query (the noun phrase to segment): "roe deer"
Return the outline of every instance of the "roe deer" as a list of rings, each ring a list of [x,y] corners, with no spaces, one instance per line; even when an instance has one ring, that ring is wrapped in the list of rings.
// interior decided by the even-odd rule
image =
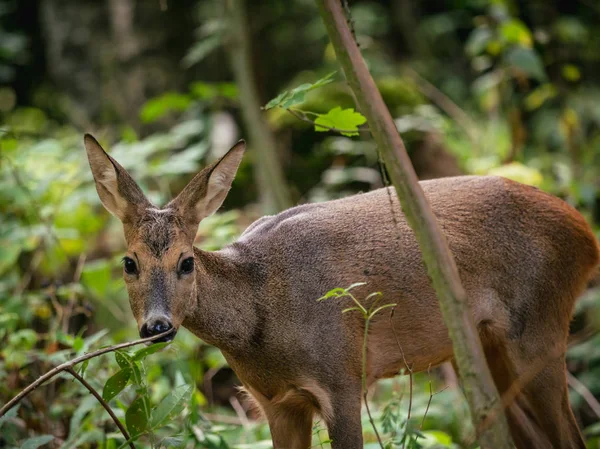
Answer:
[[[276,449],[308,449],[311,445],[311,427],[315,413],[323,416],[335,449],[363,448],[361,426],[361,351],[364,321],[360,314],[340,313],[348,305],[347,300],[316,302],[328,290],[366,280],[360,295],[380,290],[386,303],[397,303],[393,319],[399,342],[394,336],[389,315],[382,312],[371,324],[367,352],[367,383],[399,374],[405,366],[399,343],[409,366],[417,372],[453,359],[452,346],[416,242],[392,190],[391,196],[383,189],[338,200],[296,207],[274,216],[263,217],[248,227],[238,241],[217,252],[206,252],[192,246],[199,222],[220,207],[230,188],[246,146],[240,141],[223,157],[197,174],[178,196],[161,209],[150,203],[130,176],[90,135],[85,135],[85,145],[100,199],[106,208],[122,221],[127,245],[124,274],[131,305],[142,338],[153,335],[181,326],[218,348],[267,417]],[[576,299],[592,276],[599,259],[598,244],[583,216],[564,202],[537,189],[498,177],[467,176],[420,182],[453,252],[499,393],[513,396],[507,409],[511,432],[519,449],[586,448],[569,404],[566,380],[565,355],[570,319]]]

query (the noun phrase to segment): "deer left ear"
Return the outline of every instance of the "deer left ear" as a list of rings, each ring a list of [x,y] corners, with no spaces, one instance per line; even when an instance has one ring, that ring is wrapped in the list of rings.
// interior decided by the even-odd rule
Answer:
[[[118,218],[124,223],[134,220],[141,209],[152,207],[152,204],[148,201],[139,187],[124,168],[105,152],[96,139],[87,133],[84,137],[84,143],[98,194],[102,203],[107,210]]]
[[[230,189],[245,150],[245,142],[241,140],[232,147],[223,157],[197,174],[176,198],[167,205],[178,210],[180,215],[189,222],[197,226],[202,219],[216,212],[222,204]]]

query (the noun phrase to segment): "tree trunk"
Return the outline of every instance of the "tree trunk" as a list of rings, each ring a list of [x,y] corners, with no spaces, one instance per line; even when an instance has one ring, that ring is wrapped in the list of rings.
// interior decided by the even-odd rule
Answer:
[[[63,94],[63,111],[72,123],[81,128],[89,128],[92,123],[96,125],[126,122],[139,131],[148,131],[153,128],[139,121],[139,110],[148,99],[171,90],[186,89],[186,73],[177,69],[187,49],[193,41],[194,24],[191,12],[195,4],[195,0],[183,0],[164,2],[162,10],[160,1],[124,0],[40,0],[40,12],[48,71],[51,79]]]
[[[373,137],[379,148],[407,220],[416,236],[430,277],[438,296],[443,317],[453,343],[455,357],[475,426],[480,431],[479,438],[482,449],[509,449],[513,447],[504,412],[497,413],[495,420],[485,429],[480,425],[495,407],[500,407],[501,402],[487,365],[481,343],[466,302],[466,293],[461,284],[457,268],[446,241],[419,184],[400,136],[352,36],[339,0],[316,0],[339,62],[362,113],[366,116]]]
[[[228,5],[228,10],[231,23],[229,27],[231,31],[230,40],[227,44],[232,68],[238,88],[243,118],[250,137],[250,146],[254,151],[254,168],[264,212],[268,214],[276,213],[293,205],[289,188],[286,182],[277,151],[275,138],[267,123],[261,110],[262,104],[259,97],[252,65],[251,35],[246,18],[245,0],[229,0]]]

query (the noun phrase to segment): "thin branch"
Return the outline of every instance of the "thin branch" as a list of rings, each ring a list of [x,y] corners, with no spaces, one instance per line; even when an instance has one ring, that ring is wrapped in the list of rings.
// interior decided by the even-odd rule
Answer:
[[[236,396],[231,396],[229,399],[230,404],[236,413],[245,430],[248,431],[251,425],[249,420],[244,409],[239,401]]]
[[[476,146],[478,143],[478,138],[479,134],[478,127],[473,119],[451,99],[434,85],[427,80],[412,68],[408,67],[405,69],[413,79],[422,93],[438,106],[462,128],[472,144]]]
[[[362,378],[363,394],[365,405],[366,410],[371,424],[381,449],[384,449],[384,447],[380,436],[372,416],[371,413],[368,401],[368,390],[366,378],[367,349],[368,332],[370,321],[370,317],[366,317],[365,322],[365,326],[363,340],[362,363]]]
[[[0,418],[5,415],[8,411],[29,394],[48,380],[62,372],[73,368],[77,364],[106,353],[148,342],[151,342],[168,335],[174,330],[170,330],[152,337],[141,339],[131,342],[127,342],[112,346],[106,347],[90,353],[88,353],[59,365],[46,373],[29,385],[0,409]]]
[[[66,368],[67,373],[68,372],[80,382],[83,386],[87,388],[90,393],[96,398],[105,409],[112,419],[123,435],[126,441],[128,441],[131,449],[135,449],[134,441],[129,441],[131,438],[127,431],[120,421],[114,413],[112,409],[109,405],[96,390],[80,375],[72,368],[74,367],[70,367]]]
[[[407,361],[394,325],[393,322],[393,318],[395,310],[395,306],[391,310],[389,318],[390,324],[394,337],[403,360],[405,366],[409,374],[409,403],[407,417],[407,423],[411,417],[412,406],[413,400],[413,371],[411,366],[409,366]],[[404,449],[406,442],[404,439],[403,445],[403,449]]]
[[[567,379],[569,386],[575,390],[586,402],[590,407],[599,419],[600,417],[600,404],[598,401],[586,386],[574,376],[569,372],[567,370]]]

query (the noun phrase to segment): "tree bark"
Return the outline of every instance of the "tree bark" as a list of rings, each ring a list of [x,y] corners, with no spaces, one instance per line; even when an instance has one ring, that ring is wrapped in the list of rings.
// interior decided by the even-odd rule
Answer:
[[[482,449],[511,449],[513,445],[503,410],[491,425],[484,429],[479,425],[501,402],[487,365],[481,343],[467,304],[465,291],[461,284],[456,264],[445,239],[420,186],[401,138],[352,36],[339,0],[316,0],[340,65],[361,111],[367,118],[369,127],[387,168],[404,213],[418,241],[426,267],[439,300],[443,317],[453,343],[454,353],[476,429],[480,430],[479,439]]]
[[[262,104],[259,97],[252,65],[251,35],[246,18],[245,0],[229,0],[228,5],[228,10],[231,23],[229,27],[231,31],[230,40],[227,44],[231,65],[238,88],[243,118],[249,135],[250,147],[255,151],[254,168],[264,212],[270,214],[278,212],[292,206],[292,197],[288,186],[286,182],[278,154],[275,138],[266,121],[261,111]]]

